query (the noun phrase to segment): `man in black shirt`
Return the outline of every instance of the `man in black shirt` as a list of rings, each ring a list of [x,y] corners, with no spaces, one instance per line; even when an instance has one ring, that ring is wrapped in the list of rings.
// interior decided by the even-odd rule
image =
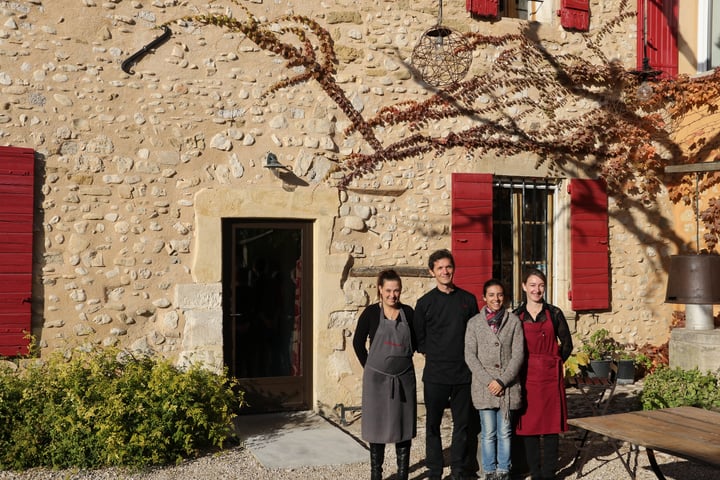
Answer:
[[[429,257],[428,266],[437,286],[418,299],[415,311],[415,323],[419,352],[425,355],[426,362],[423,374],[424,392],[426,411],[426,465],[430,480],[438,480],[442,477],[443,461],[440,427],[445,407],[449,404],[451,410],[453,425],[451,448],[451,472],[453,480],[462,479],[466,468],[476,469],[476,459],[470,457],[474,452],[469,452],[467,437],[478,434],[472,416],[477,413],[473,410],[471,399],[471,373],[464,360],[464,343],[466,324],[471,317],[479,312],[475,295],[454,285],[453,280],[455,266],[452,254],[446,249],[433,252]],[[477,446],[476,438],[471,444]]]

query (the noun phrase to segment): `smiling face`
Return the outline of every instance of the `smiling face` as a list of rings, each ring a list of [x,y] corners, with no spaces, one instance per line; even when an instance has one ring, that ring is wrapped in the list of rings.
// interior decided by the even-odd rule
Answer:
[[[502,286],[498,285],[489,285],[485,290],[483,295],[483,299],[489,309],[493,311],[499,311],[503,307],[504,303],[504,290]]]
[[[448,290],[453,288],[454,265],[450,258],[441,258],[434,262],[433,268],[429,272],[435,279],[440,290]]]
[[[522,285],[523,290],[525,291],[528,302],[537,303],[543,303],[543,299],[545,291],[545,283],[541,277],[534,275],[530,275],[527,279]]]
[[[390,308],[395,308],[399,305],[401,292],[402,289],[399,281],[393,280],[386,280],[382,285],[378,286],[378,290],[383,306]]]

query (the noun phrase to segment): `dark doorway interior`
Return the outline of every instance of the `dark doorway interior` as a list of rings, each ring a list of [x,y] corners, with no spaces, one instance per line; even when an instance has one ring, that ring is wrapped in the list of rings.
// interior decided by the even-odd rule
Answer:
[[[230,374],[239,379],[249,405],[248,412],[307,409],[311,405],[311,336],[312,332],[310,300],[312,226],[311,222],[267,220],[223,219],[223,240],[224,358]]]

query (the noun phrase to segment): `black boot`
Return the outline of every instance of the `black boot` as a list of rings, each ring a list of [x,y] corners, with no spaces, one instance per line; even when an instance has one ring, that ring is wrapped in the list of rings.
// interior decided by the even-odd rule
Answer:
[[[410,451],[411,447],[411,441],[410,440],[403,442],[395,444],[396,451],[398,471],[397,472],[397,480],[408,480],[409,474]]]
[[[548,435],[544,435],[543,440],[543,456],[542,469],[541,471],[543,480],[555,480],[558,462],[559,450],[559,435],[555,434]]]
[[[539,480],[542,478],[541,473],[540,436],[523,436],[525,455],[526,460],[530,475],[532,480]]]
[[[382,480],[382,468],[384,460],[385,444],[370,443],[371,476],[371,480]]]

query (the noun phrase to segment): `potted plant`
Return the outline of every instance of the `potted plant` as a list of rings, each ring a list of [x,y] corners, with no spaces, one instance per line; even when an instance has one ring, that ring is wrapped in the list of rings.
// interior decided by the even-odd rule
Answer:
[[[644,353],[636,352],[634,359],[636,378],[642,378],[654,370],[655,366],[653,361],[651,357]]]
[[[616,380],[618,384],[633,384],[636,378],[641,378],[653,369],[653,363],[650,357],[639,350],[637,345],[629,343],[624,345],[616,353],[615,359],[616,367]]]
[[[610,332],[606,329],[602,328],[594,332],[589,339],[585,339],[581,348],[581,352],[587,354],[590,365],[590,370],[589,375],[601,378],[609,378],[613,359],[619,348],[618,342],[610,336]]]
[[[616,353],[616,363],[617,367],[616,374],[616,384],[632,384],[635,380],[635,353],[629,350],[624,350]]]

